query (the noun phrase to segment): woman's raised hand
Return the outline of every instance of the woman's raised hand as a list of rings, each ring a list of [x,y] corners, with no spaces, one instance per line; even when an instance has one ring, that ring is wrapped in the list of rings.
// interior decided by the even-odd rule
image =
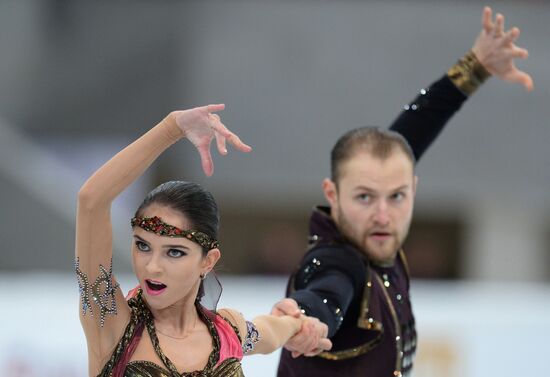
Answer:
[[[207,176],[211,176],[213,172],[213,163],[210,148],[211,142],[215,138],[219,153],[223,155],[227,154],[227,150],[226,143],[229,142],[236,149],[243,152],[249,152],[253,149],[242,142],[238,136],[227,129],[216,112],[224,110],[225,104],[214,104],[181,111],[175,111],[170,114],[175,120],[179,128],[183,131],[184,135],[197,149],[200,155],[202,167],[204,172]]]

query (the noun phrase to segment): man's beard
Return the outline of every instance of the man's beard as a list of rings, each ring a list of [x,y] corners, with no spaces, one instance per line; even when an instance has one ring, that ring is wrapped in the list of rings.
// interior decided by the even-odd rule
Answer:
[[[350,223],[339,207],[338,216],[338,220],[337,227],[346,240],[352,244],[365,255],[370,259],[377,262],[380,262],[381,264],[393,262],[393,260],[402,246],[407,235],[409,227],[408,224],[402,238],[400,238],[398,233],[394,231],[386,231],[391,237],[391,250],[392,256],[391,260],[380,260],[377,256],[378,253],[374,250],[369,249],[368,243],[369,239],[369,234],[373,231],[369,229],[363,230],[364,229],[359,230],[358,234],[354,234],[354,229],[350,224]]]

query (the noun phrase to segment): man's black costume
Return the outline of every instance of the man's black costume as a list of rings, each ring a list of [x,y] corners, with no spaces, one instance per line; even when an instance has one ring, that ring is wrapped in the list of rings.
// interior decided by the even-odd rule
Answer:
[[[389,267],[379,266],[368,260],[367,256],[343,238],[330,216],[330,208],[318,207],[313,211],[310,222],[310,246],[297,271],[291,276],[287,290],[287,297],[293,298],[307,315],[315,317],[329,326],[329,337],[333,343],[333,349],[314,358],[301,357],[293,359],[288,350],[283,350],[278,371],[278,377],[332,377],[337,376],[356,377],[371,377],[406,376],[410,374],[416,349],[416,336],[415,323],[409,296],[409,275],[405,255],[400,251],[393,266]],[[403,135],[409,143],[417,160],[421,157],[455,112],[459,110],[463,103],[489,75],[477,60],[471,51],[449,70],[445,76],[424,90],[409,104],[392,125],[390,129]]]

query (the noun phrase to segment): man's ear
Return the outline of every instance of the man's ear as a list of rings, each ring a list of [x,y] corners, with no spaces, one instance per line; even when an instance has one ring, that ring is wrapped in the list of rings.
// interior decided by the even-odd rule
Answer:
[[[325,178],[322,183],[322,187],[326,200],[328,201],[331,208],[335,208],[337,206],[338,202],[338,194],[336,185],[331,179],[327,178]]]
[[[204,259],[203,262],[203,269],[204,267],[203,273],[206,274],[210,272],[214,267],[221,256],[221,251],[217,248],[208,251],[208,253]]]

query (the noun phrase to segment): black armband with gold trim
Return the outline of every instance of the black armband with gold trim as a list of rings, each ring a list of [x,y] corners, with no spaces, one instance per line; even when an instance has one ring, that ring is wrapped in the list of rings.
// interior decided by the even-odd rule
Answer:
[[[479,61],[473,51],[470,51],[464,55],[461,59],[447,71],[447,75],[457,88],[462,91],[466,95],[470,95],[476,91],[479,86],[491,76],[491,75]]]

